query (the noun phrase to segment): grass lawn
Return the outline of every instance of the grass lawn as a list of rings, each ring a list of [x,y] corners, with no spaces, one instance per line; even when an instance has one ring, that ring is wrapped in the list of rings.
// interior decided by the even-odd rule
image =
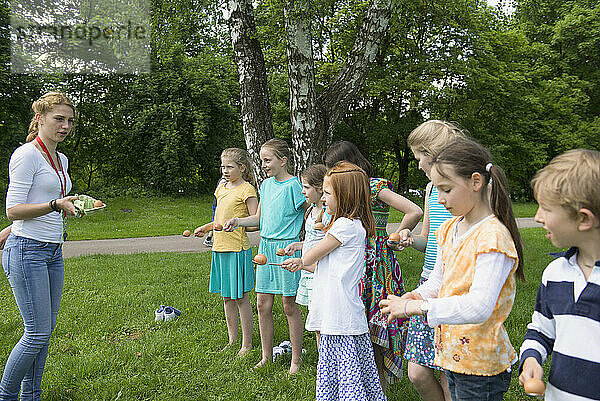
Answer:
[[[199,226],[212,220],[212,195],[204,195],[199,197],[189,198],[158,197],[144,198],[117,198],[104,200],[107,205],[105,209],[87,215],[81,218],[67,217],[67,231],[71,240],[144,237],[181,234],[186,228],[192,230]],[[10,223],[3,212],[0,222],[2,228]]]
[[[191,230],[212,220],[212,195],[204,195],[199,197],[189,198],[157,197],[140,199],[134,198],[118,198],[105,200],[107,208],[81,218],[69,217],[66,222],[70,240],[143,237],[181,234],[186,228]],[[537,209],[537,203],[517,203],[513,205],[516,217],[533,217]],[[390,216],[390,223],[402,221],[403,214],[392,208]],[[4,227],[10,223],[4,213],[0,217],[0,228]]]
[[[226,326],[220,297],[207,292],[210,268],[210,254],[156,254],[81,257],[65,260],[66,278],[58,324],[51,340],[50,351],[43,382],[44,400],[314,400],[317,356],[314,336],[306,331],[304,336],[306,353],[300,373],[290,378],[286,373],[289,359],[285,358],[257,372],[250,369],[259,359],[260,342],[255,312],[254,350],[245,358],[237,359],[234,351],[219,352],[227,342]],[[546,254],[553,249],[540,228],[522,230],[526,243],[526,275],[529,283],[519,285],[515,306],[506,324],[514,346],[518,348],[533,310],[536,292],[543,269],[551,258]],[[0,284],[0,307],[3,312],[0,328],[0,362],[2,366],[22,331],[22,323],[7,281],[3,279]],[[413,289],[418,281],[424,256],[412,249],[398,254],[404,274],[407,289]],[[390,400],[412,401],[420,399],[406,377],[398,384],[391,386],[388,395]],[[153,310],[160,304],[171,305],[183,310],[183,316],[177,321],[159,324],[154,322]],[[287,326],[280,300],[274,307],[276,343],[288,339]],[[515,374],[506,400],[524,400],[526,396],[518,385]],[[255,294],[251,294],[252,305],[256,304]]]

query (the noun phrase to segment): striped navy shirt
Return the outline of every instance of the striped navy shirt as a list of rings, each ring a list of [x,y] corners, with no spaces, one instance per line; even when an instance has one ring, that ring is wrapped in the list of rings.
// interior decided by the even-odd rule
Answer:
[[[529,357],[535,357],[540,365],[552,354],[552,358],[545,398],[546,401],[565,400],[600,400],[600,261],[597,261],[587,281],[577,262],[577,248],[571,248],[547,266],[543,274],[537,295],[535,309],[520,351],[521,371],[524,360]]]

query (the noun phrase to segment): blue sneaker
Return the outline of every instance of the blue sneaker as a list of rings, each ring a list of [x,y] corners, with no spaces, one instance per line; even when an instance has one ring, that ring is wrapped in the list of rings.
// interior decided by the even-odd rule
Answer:
[[[164,320],[167,321],[174,320],[178,318],[181,314],[181,311],[180,311],[175,308],[170,306],[166,306],[164,309]]]
[[[164,305],[160,305],[160,306],[155,312],[155,322],[160,322],[165,320],[165,307]]]

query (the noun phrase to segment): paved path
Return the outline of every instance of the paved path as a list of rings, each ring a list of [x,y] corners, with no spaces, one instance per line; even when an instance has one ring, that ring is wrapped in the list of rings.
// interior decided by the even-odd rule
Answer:
[[[204,238],[190,237],[184,237],[180,235],[173,235],[171,236],[150,237],[121,239],[87,240],[83,241],[66,241],[63,247],[63,254],[65,258],[72,257],[83,256],[97,254],[125,254],[159,252],[207,252],[211,249],[203,245]],[[531,218],[517,218],[519,228],[542,227],[537,223]],[[259,238],[258,232],[253,232],[248,235],[253,246],[258,246]],[[394,230],[398,228],[398,223],[392,223],[388,225],[388,230]],[[416,228],[417,232],[420,230],[420,223]]]

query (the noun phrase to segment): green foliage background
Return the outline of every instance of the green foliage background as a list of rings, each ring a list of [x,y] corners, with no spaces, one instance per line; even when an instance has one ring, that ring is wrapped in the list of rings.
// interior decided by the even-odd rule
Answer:
[[[400,192],[410,188],[424,188],[426,177],[417,170],[405,138],[420,123],[432,117],[456,122],[491,149],[497,163],[506,169],[515,199],[531,199],[528,183],[534,172],[556,155],[575,146],[600,149],[600,1],[516,0],[514,13],[509,16],[479,0],[438,1],[409,0],[395,3],[392,21],[365,86],[336,131],[335,138],[354,141],[374,164],[377,174],[393,180]],[[103,195],[190,194],[211,192],[217,180],[220,150],[229,146],[245,147],[239,111],[239,91],[228,31],[219,2],[204,0],[152,0],[152,73],[139,75],[10,75],[9,1],[0,1],[0,190],[6,190],[8,160],[13,150],[24,140],[31,115],[30,104],[48,90],[65,90],[78,105],[79,115],[76,129],[61,150],[69,156],[76,191]],[[312,0],[312,21],[317,92],[336,75],[352,46],[367,2],[356,0]],[[275,135],[290,140],[289,102],[282,4],[276,0],[258,1],[255,14],[259,39],[263,46],[269,81]]]

